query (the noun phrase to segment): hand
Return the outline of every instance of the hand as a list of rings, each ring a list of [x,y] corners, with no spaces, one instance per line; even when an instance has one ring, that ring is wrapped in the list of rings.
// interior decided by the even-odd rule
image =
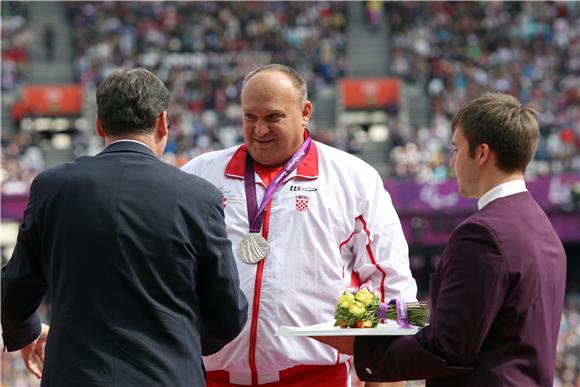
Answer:
[[[328,345],[338,350],[341,354],[354,355],[354,336],[308,336],[311,338]]]
[[[43,366],[45,350],[45,345],[47,338],[49,330],[49,326],[42,323],[41,328],[41,332],[38,338],[23,348],[21,350],[21,355],[24,362],[29,371],[35,375],[39,379],[41,379],[42,375]]]

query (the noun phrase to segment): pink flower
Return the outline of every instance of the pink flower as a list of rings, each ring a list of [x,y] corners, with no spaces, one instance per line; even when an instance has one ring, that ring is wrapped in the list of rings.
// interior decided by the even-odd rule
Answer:
[[[352,293],[354,296],[358,292],[359,288],[355,286],[348,286],[345,291]]]
[[[374,294],[375,293],[373,284],[369,281],[368,281],[364,283],[358,288],[361,289],[367,289],[370,293]]]

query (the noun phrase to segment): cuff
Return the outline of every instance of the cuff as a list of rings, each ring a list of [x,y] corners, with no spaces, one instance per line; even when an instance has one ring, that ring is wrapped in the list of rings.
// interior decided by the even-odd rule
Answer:
[[[4,351],[11,352],[20,350],[35,340],[40,336],[42,328],[40,318],[35,314],[30,320],[30,322],[23,327],[19,327],[18,329],[6,329],[2,334],[4,345]],[[3,328],[7,328],[4,325],[3,323]]]
[[[448,366],[446,361],[424,349],[414,336],[395,336],[386,338],[368,337],[356,337],[354,351],[356,373],[362,381],[380,381],[391,382],[405,380],[432,379],[462,375],[474,370],[470,367],[456,367]]]

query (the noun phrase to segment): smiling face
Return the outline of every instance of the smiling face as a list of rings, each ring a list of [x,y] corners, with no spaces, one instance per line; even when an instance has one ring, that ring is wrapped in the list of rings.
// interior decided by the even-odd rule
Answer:
[[[243,134],[249,152],[253,159],[260,164],[272,167],[281,166],[291,157],[304,141],[303,134],[312,112],[312,104],[308,101],[304,101],[300,98],[294,85],[287,75],[279,71],[269,71],[258,72],[248,80],[242,92],[241,97],[243,116]]]

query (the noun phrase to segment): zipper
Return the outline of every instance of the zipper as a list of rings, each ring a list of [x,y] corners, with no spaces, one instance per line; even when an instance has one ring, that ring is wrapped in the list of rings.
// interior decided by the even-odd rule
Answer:
[[[259,316],[260,296],[262,277],[266,257],[258,263],[254,287],[254,293],[251,325],[249,353],[249,362],[251,373],[252,385],[258,385],[258,377],[256,363],[256,352],[257,330],[258,320]],[[267,241],[268,237],[270,212],[272,201],[270,201],[265,209],[262,230],[262,235]]]

